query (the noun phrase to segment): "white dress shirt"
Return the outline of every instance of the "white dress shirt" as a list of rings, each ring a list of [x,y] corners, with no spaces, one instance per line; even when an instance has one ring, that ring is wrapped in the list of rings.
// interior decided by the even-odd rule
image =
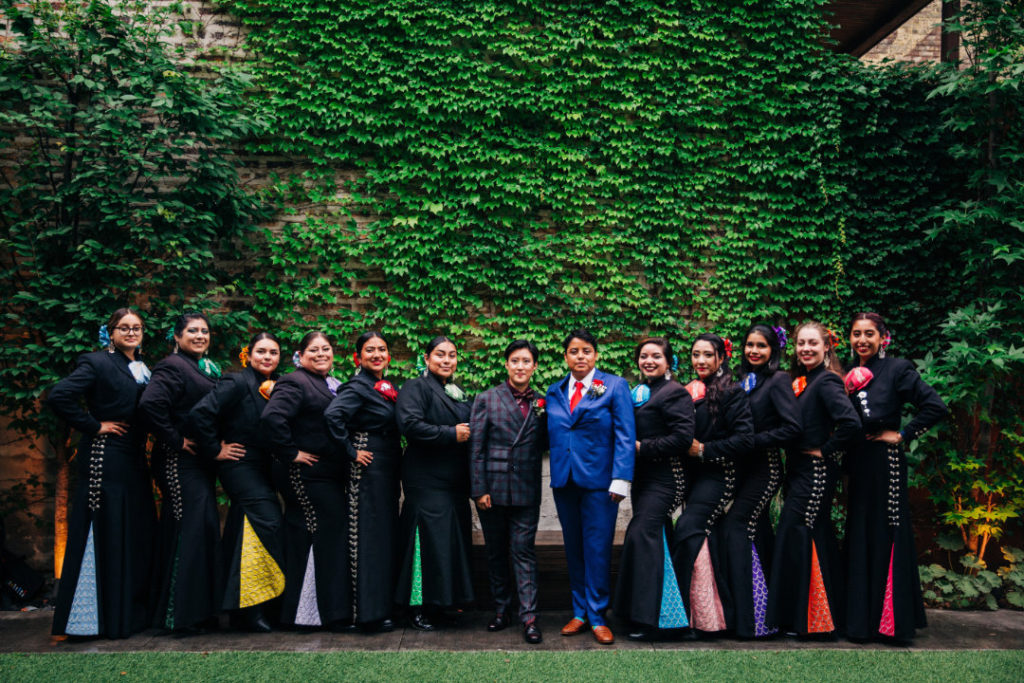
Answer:
[[[575,393],[577,384],[583,384],[582,397],[586,396],[593,382],[596,369],[594,367],[584,378],[578,380],[570,374],[568,386],[568,399],[571,406],[572,397]],[[630,481],[621,479],[613,479],[610,484],[608,492],[625,497],[629,496],[630,488]]]

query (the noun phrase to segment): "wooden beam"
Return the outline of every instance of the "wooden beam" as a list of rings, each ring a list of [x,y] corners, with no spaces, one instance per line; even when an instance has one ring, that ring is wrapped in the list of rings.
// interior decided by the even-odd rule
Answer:
[[[864,33],[848,41],[841,49],[856,57],[860,57],[915,15],[932,1],[930,0],[902,0],[889,3],[884,13],[879,15],[879,19]]]
[[[954,16],[960,12],[960,0],[943,0],[942,5],[942,18],[943,26],[941,34],[941,62],[955,63],[959,62],[960,32],[950,32],[946,30],[946,25]]]

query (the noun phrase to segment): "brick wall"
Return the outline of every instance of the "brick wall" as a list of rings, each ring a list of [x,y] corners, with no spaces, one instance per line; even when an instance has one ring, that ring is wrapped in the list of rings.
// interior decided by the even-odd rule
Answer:
[[[861,59],[866,62],[877,63],[887,59],[899,61],[920,63],[925,62],[939,62],[941,55],[941,0],[933,0],[914,16],[868,51]]]

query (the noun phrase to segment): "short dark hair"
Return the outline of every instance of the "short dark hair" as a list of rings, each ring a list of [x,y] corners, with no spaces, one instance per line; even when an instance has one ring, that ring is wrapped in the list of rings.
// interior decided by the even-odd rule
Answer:
[[[309,332],[303,336],[298,345],[297,350],[300,354],[304,352],[313,341],[317,338],[323,338],[333,349],[334,345],[331,339],[322,331],[315,330]]]
[[[376,338],[380,338],[389,348],[389,342],[380,332],[373,330],[368,330],[362,334],[356,339],[355,346],[355,350],[358,355],[369,340]]]
[[[595,352],[598,351],[598,344],[596,338],[587,330],[582,327],[571,332],[564,338],[563,345],[563,352],[567,351],[573,339],[578,339],[592,346]]]
[[[429,355],[436,348],[443,343],[450,343],[454,346],[456,346],[454,342],[448,336],[440,335],[430,341],[425,348],[425,355]]]
[[[506,348],[504,352],[504,357],[507,361],[514,352],[521,349],[527,349],[530,353],[533,359],[534,363],[537,363],[539,356],[539,351],[536,345],[531,341],[523,339],[519,339],[510,343]]]
[[[251,352],[258,342],[264,340],[269,340],[277,344],[280,349],[281,345],[279,340],[273,333],[266,331],[260,331],[253,335],[248,344],[248,348]]]
[[[763,374],[768,377],[780,369],[782,352],[780,340],[774,329],[766,323],[755,323],[750,326],[743,337],[743,348],[741,352],[740,371],[742,375],[750,374],[754,369],[747,360],[745,353],[745,346],[750,335],[756,333],[764,337],[768,344],[771,352],[770,356],[764,367]]]
[[[203,320],[209,329],[210,325],[209,320],[205,314],[197,311],[186,312],[177,317],[173,331],[174,336],[180,336],[190,322],[194,320]]]

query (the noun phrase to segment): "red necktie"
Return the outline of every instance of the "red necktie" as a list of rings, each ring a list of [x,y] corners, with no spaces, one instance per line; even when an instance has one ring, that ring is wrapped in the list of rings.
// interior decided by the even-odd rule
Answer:
[[[577,381],[574,391],[570,401],[570,413],[572,413],[582,397],[584,384],[581,382]]]

